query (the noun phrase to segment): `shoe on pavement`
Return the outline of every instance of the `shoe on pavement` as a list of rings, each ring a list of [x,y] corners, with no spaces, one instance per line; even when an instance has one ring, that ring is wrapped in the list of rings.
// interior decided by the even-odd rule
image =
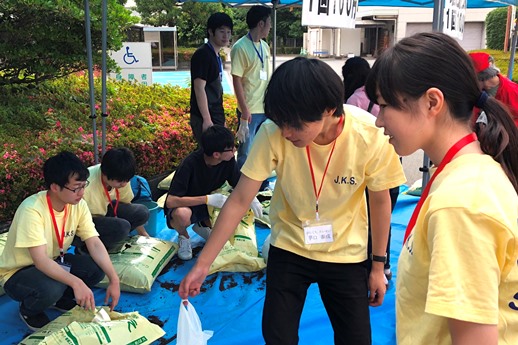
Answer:
[[[75,300],[71,298],[63,297],[55,303],[51,308],[59,311],[64,313],[65,312],[69,311],[74,308],[77,304]]]
[[[24,309],[20,303],[19,314],[20,318],[29,329],[34,332],[39,331],[43,326],[47,325],[50,321],[50,320],[47,315],[43,312],[39,313],[35,315],[27,315]]]
[[[179,258],[184,261],[192,259],[192,249],[191,244],[189,239],[182,235],[180,235],[178,240],[179,244],[178,255]]]
[[[213,230],[209,227],[203,226],[200,222],[193,224],[193,231],[203,238],[206,242],[209,237],[212,231]]]

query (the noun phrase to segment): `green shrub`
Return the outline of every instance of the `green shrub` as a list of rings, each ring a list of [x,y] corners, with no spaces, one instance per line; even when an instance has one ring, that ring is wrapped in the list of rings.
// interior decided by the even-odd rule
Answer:
[[[192,57],[197,48],[187,47],[179,47],[178,50],[178,61],[181,62],[190,62],[190,61]]]
[[[489,49],[495,49],[502,50],[504,47],[505,36],[507,17],[507,7],[502,7],[494,10],[488,13],[486,17],[486,44]]]
[[[5,87],[0,89],[1,114],[19,115],[20,119],[5,127],[3,122],[0,127],[0,137],[4,143],[0,153],[0,176],[5,176],[0,182],[0,222],[10,220],[18,206],[24,198],[43,188],[42,164],[46,159],[62,150],[68,150],[77,154],[87,166],[94,164],[92,121],[89,108],[88,77],[81,75],[72,75],[65,78],[44,82],[35,88]],[[189,109],[190,89],[156,85],[146,86],[128,82],[117,82],[108,80],[107,99],[106,138],[107,148],[125,146],[133,150],[137,161],[138,174],[148,178],[176,167],[183,158],[196,147],[189,123]],[[225,95],[224,104],[228,125],[235,132],[237,124],[235,117],[236,100],[233,96]],[[98,151],[100,153],[102,120],[100,116],[96,120],[97,125]],[[101,81],[96,78],[95,99],[100,100]],[[94,105],[100,114],[100,103]]]

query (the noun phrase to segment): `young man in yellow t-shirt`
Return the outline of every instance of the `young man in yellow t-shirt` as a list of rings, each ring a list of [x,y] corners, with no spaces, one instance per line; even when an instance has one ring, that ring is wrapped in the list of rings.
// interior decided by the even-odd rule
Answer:
[[[384,133],[369,120],[365,120],[366,111],[353,106],[343,106],[343,84],[340,77],[325,63],[316,59],[296,58],[282,64],[273,74],[265,95],[265,112],[270,121],[263,122],[247,160],[241,171],[241,178],[223,207],[210,236],[194,267],[182,281],[179,290],[181,298],[197,295],[212,263],[240,220],[264,179],[275,169],[278,176],[270,207],[271,241],[268,257],[265,304],[263,311],[263,334],[266,344],[293,345],[298,343],[298,330],[307,290],[312,283],[317,283],[325,307],[333,327],[335,344],[371,345],[369,307],[382,305],[386,289],[384,278],[384,261],[391,214],[389,189],[404,183],[405,179],[399,159]],[[368,231],[365,188],[369,189],[372,236],[372,269],[369,275],[366,270]]]
[[[232,46],[231,55],[231,70],[234,89],[238,103],[237,113],[239,122],[237,135],[239,142],[237,157],[238,166],[241,168],[246,160],[255,136],[261,125],[266,119],[264,112],[264,95],[271,75],[270,54],[270,47],[265,40],[269,33],[271,26],[271,9],[265,6],[257,5],[251,7],[246,16],[246,21],[249,31]],[[266,180],[262,187],[269,185]]]
[[[89,167],[90,176],[88,180],[90,184],[84,195],[85,200],[93,217],[93,221],[101,239],[109,252],[117,252],[132,229],[136,229],[139,235],[149,236],[143,226],[149,219],[149,209],[144,205],[131,203],[134,195],[129,182],[136,172],[136,162],[133,154],[128,148],[114,148],[109,150],[104,154],[101,164]],[[83,248],[79,243],[78,248]]]
[[[47,189],[31,196],[24,200],[17,210],[10,228],[4,251],[0,257],[0,281],[7,295],[20,303],[19,314],[23,322],[33,331],[40,329],[50,321],[44,310],[50,307],[63,311],[68,310],[78,305],[91,310],[95,309],[95,300],[91,287],[101,281],[106,273],[110,282],[106,294],[105,305],[111,299],[111,310],[117,305],[120,295],[119,279],[113,267],[107,252],[99,238],[87,206],[82,197],[87,186],[88,170],[76,156],[69,152],[63,152],[46,160],[44,167],[44,178]],[[77,256],[67,253],[75,235],[79,236],[85,243],[90,255]]]

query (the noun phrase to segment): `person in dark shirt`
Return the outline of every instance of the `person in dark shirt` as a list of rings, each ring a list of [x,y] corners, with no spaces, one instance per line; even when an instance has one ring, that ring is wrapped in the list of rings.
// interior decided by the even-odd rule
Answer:
[[[222,61],[219,54],[220,49],[229,44],[233,27],[232,19],[226,13],[214,13],[209,18],[207,22],[207,31],[208,41],[197,49],[191,59],[191,95],[190,99],[191,113],[190,123],[194,136],[199,145],[202,132],[214,124],[225,125],[225,117],[223,105],[223,93],[222,82],[223,70]]]
[[[215,190],[219,188],[227,181],[232,187],[236,186],[241,175],[234,156],[235,150],[234,137],[231,131],[224,126],[214,125],[203,132],[201,139],[201,148],[188,155],[182,162],[176,171],[171,183],[164,208],[168,227],[176,230],[179,234],[179,246],[178,257],[183,260],[190,260],[192,256],[192,250],[187,229],[192,223],[195,232],[205,239],[209,237],[211,229],[210,219],[207,206],[221,208],[228,197],[220,193],[210,194]],[[262,207],[256,197],[252,202],[251,207],[256,217],[262,216]]]

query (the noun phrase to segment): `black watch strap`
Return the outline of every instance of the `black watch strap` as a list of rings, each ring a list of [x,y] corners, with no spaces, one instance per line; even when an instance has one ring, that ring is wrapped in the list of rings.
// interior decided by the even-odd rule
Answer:
[[[386,263],[386,258],[387,260],[386,256],[379,256],[371,254],[371,260],[375,262],[379,262]]]

